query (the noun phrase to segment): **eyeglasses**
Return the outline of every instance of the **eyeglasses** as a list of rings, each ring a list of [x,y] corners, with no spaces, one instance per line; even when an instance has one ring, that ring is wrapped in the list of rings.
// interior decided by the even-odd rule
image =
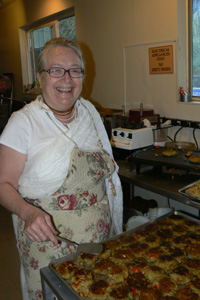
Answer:
[[[52,67],[54,68],[51,68],[47,70],[43,70],[43,72],[45,72],[49,73],[49,76],[55,78],[60,78],[65,76],[66,72],[68,72],[69,76],[72,78],[82,78],[84,76],[85,70],[82,68],[71,68],[67,70],[63,68],[56,67]]]

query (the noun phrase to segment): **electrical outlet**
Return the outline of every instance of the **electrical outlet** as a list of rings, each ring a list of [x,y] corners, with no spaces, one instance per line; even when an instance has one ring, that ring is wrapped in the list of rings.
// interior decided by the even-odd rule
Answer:
[[[182,124],[178,124],[178,120],[174,119],[171,119],[171,125],[174,126],[178,126]]]
[[[171,121],[171,125],[174,126],[180,126],[184,127],[195,128],[200,129],[200,122],[193,121],[189,120],[175,119],[168,118],[164,117],[164,120],[169,120]]]
[[[192,122],[191,120],[190,125],[191,123],[190,127],[193,128],[198,128],[196,129],[200,128],[200,123],[196,122]]]
[[[181,121],[181,126],[184,127],[190,127],[188,125],[188,121],[182,120]]]

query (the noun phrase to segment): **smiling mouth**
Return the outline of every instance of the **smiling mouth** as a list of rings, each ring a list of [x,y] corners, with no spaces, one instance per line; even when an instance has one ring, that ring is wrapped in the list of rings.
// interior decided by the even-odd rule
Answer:
[[[71,92],[72,90],[72,88],[55,88],[60,92]]]

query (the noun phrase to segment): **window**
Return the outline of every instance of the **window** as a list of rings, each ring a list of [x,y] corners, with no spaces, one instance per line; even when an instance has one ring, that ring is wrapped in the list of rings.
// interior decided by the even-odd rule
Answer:
[[[38,56],[42,49],[45,43],[52,38],[56,36],[55,33],[55,23],[51,23],[51,24],[44,26],[41,27],[36,29],[32,29],[27,32],[28,38],[28,42],[29,54],[31,69],[31,75],[32,81],[36,81],[37,64],[36,64]]]
[[[188,18],[189,36],[189,68],[189,91],[191,95],[192,93],[193,99],[195,96],[195,100],[200,100],[196,97],[200,97],[200,33],[199,35],[200,29],[200,1],[198,0],[188,0],[188,5],[189,3],[188,10],[189,14]]]
[[[23,77],[24,91],[28,90],[33,87],[36,83],[37,63],[37,59],[39,54],[42,50],[46,42],[52,38],[56,37],[63,36],[71,40],[76,40],[75,16],[72,10],[69,11],[67,10],[44,19],[37,22],[31,26],[27,26],[23,27],[20,33],[21,37],[20,41],[21,49],[22,69]],[[22,50],[24,48],[27,50],[24,54]]]

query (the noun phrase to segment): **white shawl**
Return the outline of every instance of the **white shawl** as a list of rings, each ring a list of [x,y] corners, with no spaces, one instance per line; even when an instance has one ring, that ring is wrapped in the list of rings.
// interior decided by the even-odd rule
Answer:
[[[69,131],[54,118],[53,114],[41,100],[39,96],[34,102],[26,106],[24,110],[14,113],[1,138],[0,142],[12,148],[17,149],[17,145],[12,145],[12,141],[7,138],[12,129],[12,134],[20,134],[16,130],[16,124],[15,119],[26,120],[23,126],[30,127],[29,130],[26,130],[27,134],[32,130],[32,138],[35,130],[37,131],[38,120],[40,117],[42,121],[39,129],[42,129],[42,122],[51,126],[51,130],[56,132],[48,143],[44,147],[38,151],[33,151],[29,154],[24,170],[19,180],[19,191],[22,197],[36,198],[41,196],[53,194],[62,184],[68,172],[70,157],[71,152],[74,146],[73,140],[80,148],[84,149],[97,150],[97,141],[98,137],[94,128],[94,122],[104,148],[112,157],[112,150],[103,123],[99,114],[91,103],[81,98],[76,104],[78,111],[78,116],[73,122],[69,124]],[[121,233],[122,229],[122,215],[123,209],[121,184],[117,173],[118,167],[116,164],[116,171],[112,174],[112,179],[116,192],[116,196],[111,195],[110,183],[106,180],[107,193],[109,201],[114,227],[116,233]],[[47,114],[57,123],[58,128],[47,115]],[[63,134],[61,130],[66,131],[68,138]],[[27,144],[31,145],[31,135]],[[31,148],[36,149],[34,144]],[[33,122],[37,119],[37,124]],[[91,115],[93,119],[92,122]]]

